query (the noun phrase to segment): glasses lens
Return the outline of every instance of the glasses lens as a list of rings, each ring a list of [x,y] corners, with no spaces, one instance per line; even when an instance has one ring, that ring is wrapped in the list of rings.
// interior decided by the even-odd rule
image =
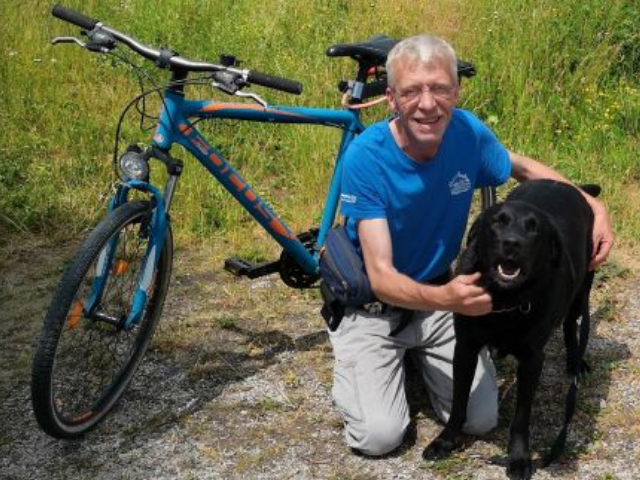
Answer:
[[[451,100],[455,94],[455,86],[443,84],[435,84],[433,85],[426,85],[421,88],[413,88],[399,92],[398,95],[402,103],[412,103],[418,101],[426,91],[436,99]]]

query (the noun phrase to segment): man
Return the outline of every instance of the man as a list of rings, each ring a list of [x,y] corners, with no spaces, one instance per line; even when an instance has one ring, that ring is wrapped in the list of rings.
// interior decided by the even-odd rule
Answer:
[[[410,420],[404,386],[404,355],[410,349],[426,384],[435,413],[444,422],[448,417],[452,399],[452,360],[454,348],[453,312],[476,316],[492,311],[492,301],[487,292],[478,285],[479,273],[449,278],[450,266],[458,253],[467,223],[473,188],[503,184],[510,176],[519,181],[540,178],[549,178],[566,181],[560,174],[536,161],[509,151],[499,143],[491,131],[469,112],[455,108],[459,94],[456,56],[451,46],[441,39],[422,35],[399,42],[389,54],[387,62],[388,85],[386,96],[395,117],[371,126],[349,147],[344,164],[341,213],[348,218],[348,231],[353,241],[361,247],[367,272],[374,292],[384,305],[382,312],[348,309],[338,329],[330,334],[335,356],[333,397],[345,423],[347,445],[367,455],[382,455],[400,446]],[[473,434],[485,433],[496,425],[498,412],[495,370],[485,350],[481,356],[471,393],[465,432]],[[593,268],[606,259],[614,241],[610,221],[601,202],[585,195],[595,214]],[[389,335],[403,319],[402,309],[413,310],[412,320],[396,336]]]

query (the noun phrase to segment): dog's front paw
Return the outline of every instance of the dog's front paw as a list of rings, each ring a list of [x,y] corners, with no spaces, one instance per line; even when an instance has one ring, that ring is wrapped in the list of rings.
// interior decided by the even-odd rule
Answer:
[[[430,461],[443,459],[449,456],[454,451],[462,446],[462,439],[458,436],[451,437],[442,434],[432,441],[425,449],[422,454],[423,458]]]
[[[532,461],[530,456],[521,457],[509,458],[509,463],[507,469],[507,474],[510,479],[515,480],[530,480],[532,476]]]

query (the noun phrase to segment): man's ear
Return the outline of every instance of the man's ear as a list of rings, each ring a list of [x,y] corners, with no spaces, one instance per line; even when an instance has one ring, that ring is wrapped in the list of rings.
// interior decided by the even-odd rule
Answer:
[[[398,107],[396,99],[393,93],[393,91],[390,87],[386,87],[385,95],[387,99],[389,104],[390,110],[394,112],[394,113],[398,111]]]
[[[460,98],[461,84],[458,82],[455,89],[454,96],[452,101],[454,105],[457,105],[459,102]]]

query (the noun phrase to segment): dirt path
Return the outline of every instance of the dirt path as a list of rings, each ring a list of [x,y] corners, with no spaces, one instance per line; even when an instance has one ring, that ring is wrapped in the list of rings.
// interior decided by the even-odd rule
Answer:
[[[234,279],[220,269],[221,259],[211,248],[188,248],[177,252],[178,262],[163,321],[150,353],[122,402],[103,424],[81,441],[65,442],[49,438],[37,428],[30,407],[29,380],[33,347],[52,291],[75,244],[22,239],[0,249],[0,427],[0,479],[104,480],[115,479],[406,479],[503,479],[506,441],[513,396],[513,365],[509,362],[500,363],[502,404],[500,425],[491,435],[471,443],[466,450],[446,461],[433,464],[420,461],[421,449],[439,430],[416,378],[410,375],[412,431],[401,450],[383,459],[371,460],[354,455],[343,444],[340,420],[330,403],[332,353],[318,313],[320,306],[314,291],[298,292],[287,289],[276,277],[251,282]],[[599,283],[595,305],[595,325],[588,355],[593,373],[582,389],[566,455],[549,469],[535,471],[535,479],[574,480],[637,480],[640,476],[640,298],[640,278],[631,274],[622,279],[614,268],[615,278]],[[567,380],[561,373],[562,359],[558,338],[554,338],[549,350],[542,388],[537,400],[532,437],[533,448],[538,453],[550,444],[560,425]]]

